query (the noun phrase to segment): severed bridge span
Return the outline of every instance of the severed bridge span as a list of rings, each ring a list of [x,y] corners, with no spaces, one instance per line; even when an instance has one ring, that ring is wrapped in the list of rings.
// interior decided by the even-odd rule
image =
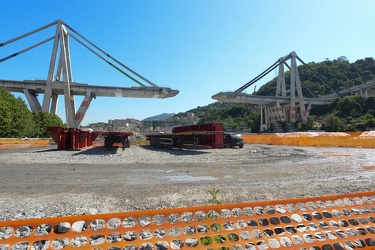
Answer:
[[[260,74],[244,85],[233,92],[221,92],[212,96],[213,99],[224,102],[255,104],[260,108],[261,114],[261,123],[260,132],[269,130],[271,125],[276,126],[278,122],[288,122],[288,124],[298,121],[307,121],[308,116],[312,105],[325,105],[329,102],[339,97],[349,95],[360,95],[365,97],[369,97],[368,89],[375,86],[375,79],[360,85],[353,86],[344,90],[338,91],[334,90],[326,83],[293,51],[289,54],[281,58]],[[303,95],[303,86],[311,93],[301,80],[298,72],[297,61],[306,66],[312,73],[332,90],[332,94],[325,95],[318,97],[308,98]],[[263,96],[243,93],[243,91],[261,79],[278,67],[278,72],[277,83],[275,96]],[[289,89],[287,89],[285,78],[284,65],[290,70],[290,80]],[[287,62],[290,61],[290,66]]]
[[[66,126],[69,128],[79,128],[81,124],[93,98],[98,96],[111,97],[161,98],[175,97],[180,91],[164,87],[160,87],[136,72],[119,61],[91,42],[60,19],[47,25],[7,41],[0,43],[0,48],[46,29],[52,26],[56,26],[56,30],[54,35],[34,45],[0,59],[0,63],[2,63],[50,41],[53,41],[53,48],[47,78],[47,80],[26,80],[22,81],[12,80],[0,80],[0,87],[12,92],[24,93],[32,111],[41,111],[56,113],[59,95],[63,95],[64,99],[66,119]],[[140,86],[134,87],[121,87],[97,86],[74,82],[72,74],[71,62],[69,44],[69,37],[70,37]],[[85,96],[77,111],[76,112],[74,96]],[[37,98],[37,94],[44,94],[42,105]]]

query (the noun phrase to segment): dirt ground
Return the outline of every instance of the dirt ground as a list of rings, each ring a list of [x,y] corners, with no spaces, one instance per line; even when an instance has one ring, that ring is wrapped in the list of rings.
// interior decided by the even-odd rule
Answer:
[[[102,147],[94,147],[79,151],[57,151],[55,146],[32,148],[23,148],[0,150],[0,220],[32,218],[71,215],[127,211],[203,205],[208,205],[210,197],[207,191],[212,188],[219,189],[218,199],[225,203],[236,203],[241,202],[317,196],[375,190],[375,158],[374,149],[339,147],[307,147],[246,144],[244,148],[208,149],[156,149],[149,146],[132,146],[124,151],[120,148],[106,149]]]

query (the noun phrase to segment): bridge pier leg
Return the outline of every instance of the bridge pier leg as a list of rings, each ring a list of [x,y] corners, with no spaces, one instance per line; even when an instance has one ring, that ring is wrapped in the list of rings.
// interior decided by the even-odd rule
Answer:
[[[23,89],[23,93],[24,93],[29,104],[31,110],[34,111],[40,111],[42,109],[41,105],[36,96],[36,94],[32,91],[27,89]]]
[[[57,107],[58,103],[58,95],[56,94],[52,94],[52,102],[50,110],[50,113],[56,114]]]
[[[92,94],[91,90],[88,90],[83,101],[82,102],[77,112],[74,117],[74,126],[75,128],[79,128],[79,127],[82,122],[92,100],[95,96],[96,95]]]

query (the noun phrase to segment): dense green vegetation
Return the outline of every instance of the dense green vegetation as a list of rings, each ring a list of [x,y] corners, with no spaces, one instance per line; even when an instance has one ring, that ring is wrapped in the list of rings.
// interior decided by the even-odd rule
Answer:
[[[298,67],[300,78],[303,84],[304,97],[317,97],[364,83],[375,78],[375,61],[372,57],[359,60],[350,64],[344,56],[332,61],[328,60],[320,63],[311,62],[307,64],[310,68],[318,74],[319,78],[310,71],[306,66],[302,65]],[[295,128],[300,131],[316,129],[330,131],[362,131],[369,127],[371,128],[375,127],[375,102],[373,96],[367,99],[357,96],[341,97],[326,106],[313,106],[311,110],[309,120],[301,124],[294,124]],[[201,118],[200,123],[217,122],[223,122],[228,130],[243,132],[259,132],[260,118],[259,111],[251,108],[253,107],[244,104],[224,103],[217,102],[206,106],[190,110],[187,112],[193,112]],[[274,79],[262,86],[255,94],[265,96],[274,96],[276,92],[276,84],[277,78]],[[289,89],[290,76],[289,72],[286,72],[286,79],[287,89]],[[175,116],[183,116],[185,113],[180,113]]]
[[[19,138],[23,137],[38,138],[46,138],[50,136],[46,130],[46,126],[63,126],[63,122],[57,115],[44,112],[41,111],[37,112],[31,112],[28,108],[25,102],[20,98],[16,98],[11,94],[4,89],[0,89],[0,138]]]

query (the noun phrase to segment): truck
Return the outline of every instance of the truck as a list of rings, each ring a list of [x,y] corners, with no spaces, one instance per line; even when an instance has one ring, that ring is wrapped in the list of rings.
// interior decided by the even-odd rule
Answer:
[[[168,147],[177,148],[181,149],[186,146],[189,146],[194,148],[198,147],[215,148],[224,148],[224,127],[223,123],[209,123],[207,124],[198,124],[185,126],[181,126],[173,127],[171,133],[156,133],[146,134],[146,139],[149,140],[151,146],[159,148]]]
[[[123,150],[130,147],[130,136],[134,134],[131,132],[102,131],[94,131],[90,129],[65,128],[61,127],[47,127],[47,131],[48,131],[51,137],[57,145],[57,150],[79,150],[86,147],[92,146],[94,142],[99,135],[102,135],[104,139],[104,148],[111,148],[116,143],[121,143]]]

